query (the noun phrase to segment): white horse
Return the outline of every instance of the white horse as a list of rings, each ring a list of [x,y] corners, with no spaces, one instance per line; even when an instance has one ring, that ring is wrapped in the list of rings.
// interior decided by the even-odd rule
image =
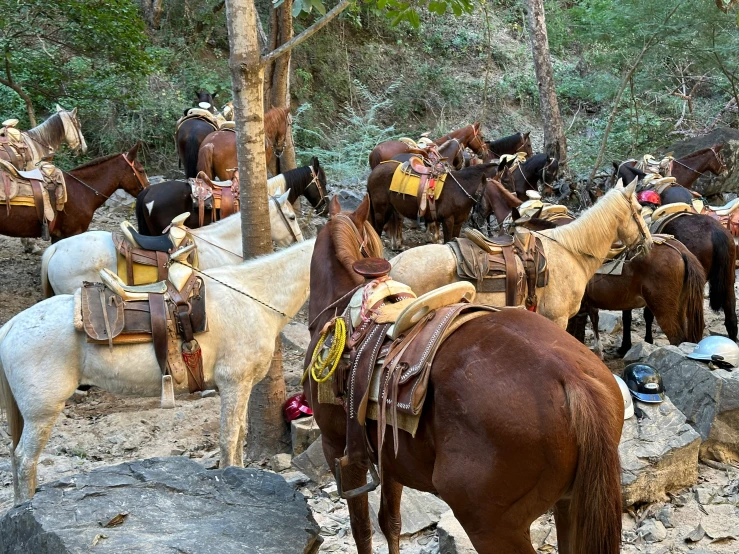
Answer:
[[[73,295],[61,295],[43,301],[18,314],[0,329],[0,396],[4,401],[13,442],[11,453],[15,498],[18,503],[31,497],[36,487],[36,470],[38,458],[65,403],[80,384],[94,385],[115,394],[149,396],[159,396],[161,391],[161,373],[151,343],[114,346],[111,352],[107,345],[87,344],[84,332],[76,331],[73,324],[75,301]],[[285,250],[238,265],[211,269],[205,279],[209,332],[197,335],[203,354],[203,365],[206,387],[221,390],[221,431],[220,436],[221,466],[242,465],[247,406],[252,387],[266,375],[272,358],[276,336],[307,300],[309,289],[309,270],[315,239],[310,239]]]
[[[577,313],[587,284],[601,265],[614,242],[619,239],[625,246],[634,246],[642,242],[647,250],[651,245],[651,236],[640,214],[640,208],[635,195],[636,179],[625,189],[621,181],[592,207],[569,225],[535,233],[541,240],[549,271],[549,281],[546,287],[537,289],[538,305],[536,311],[566,329],[569,318]],[[417,247],[402,253],[390,260],[393,267],[390,274],[392,278],[410,286],[416,294],[420,295],[446,284],[459,280],[456,270],[456,260],[449,246],[430,244]],[[476,302],[499,306],[505,306],[505,292],[493,293],[477,293]]]
[[[42,256],[41,271],[42,290],[45,298],[58,294],[71,294],[81,286],[82,281],[99,281],[98,273],[104,267],[116,273],[117,257],[110,232],[98,231],[91,231],[64,239],[48,247]],[[232,265],[242,262],[241,214],[235,214],[210,225],[191,231],[198,250],[200,269],[207,269],[224,265]],[[293,207],[287,200],[289,191],[277,198],[282,215],[278,212],[274,202],[269,202],[272,241],[279,247],[284,247],[294,242],[294,236],[301,242],[303,238]]]

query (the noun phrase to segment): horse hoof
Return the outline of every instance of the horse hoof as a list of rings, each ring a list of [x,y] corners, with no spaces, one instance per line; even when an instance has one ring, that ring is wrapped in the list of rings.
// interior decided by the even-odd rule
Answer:
[[[631,346],[627,347],[629,348],[625,348],[622,346],[618,348],[616,352],[619,357],[624,357],[626,354],[631,348]]]

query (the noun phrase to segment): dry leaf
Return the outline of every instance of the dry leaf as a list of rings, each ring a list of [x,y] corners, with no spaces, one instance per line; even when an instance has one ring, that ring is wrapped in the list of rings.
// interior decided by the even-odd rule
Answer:
[[[99,542],[100,540],[109,538],[106,536],[108,535],[101,534],[97,534],[94,538],[92,542],[91,547],[92,547],[96,546]]]
[[[117,526],[122,524],[125,520],[129,514],[129,512],[123,512],[118,514],[105,524],[103,527],[108,528]]]

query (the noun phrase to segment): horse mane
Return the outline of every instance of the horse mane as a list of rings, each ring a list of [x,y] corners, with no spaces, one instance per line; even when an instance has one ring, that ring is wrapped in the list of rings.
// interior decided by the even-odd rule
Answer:
[[[528,159],[523,162],[523,166],[527,169],[530,169],[534,171],[537,171],[544,168],[547,164],[548,160],[548,155],[543,153],[541,154],[537,154]]]
[[[264,115],[264,121],[265,135],[272,139],[286,134],[287,130],[287,126],[290,109],[286,108],[274,107],[267,111]]]
[[[524,203],[514,194],[507,189],[501,182],[496,179],[491,179],[492,183],[494,187],[498,190],[498,192],[503,198],[507,205],[513,207],[517,207]]]
[[[48,144],[57,140],[65,136],[64,124],[58,111],[40,124],[33,128],[25,131],[32,139],[37,139],[43,144]]]
[[[553,229],[546,235],[572,252],[586,254],[595,255],[592,247],[610,241],[614,228],[618,227],[619,219],[620,204],[630,202],[624,196],[621,189],[612,189],[588,210],[570,224]],[[583,232],[584,228],[588,232]]]
[[[286,184],[286,189],[295,189],[298,182],[302,182],[306,179],[310,180],[309,177],[311,174],[311,166],[303,166],[282,173]],[[305,183],[302,184],[305,186]]]
[[[116,154],[113,154],[94,159],[84,164],[74,168],[70,171],[76,171],[99,165],[112,159],[121,156],[121,152]]]
[[[704,148],[697,151],[691,153],[683,157],[677,159],[684,160],[700,156],[713,149],[711,148]]]
[[[363,278],[352,270],[352,264],[363,257],[356,226],[346,213],[331,218],[331,235],[337,259],[345,268],[358,284],[362,282]],[[369,222],[365,221],[363,226],[365,241],[364,248],[370,257],[384,258],[384,251],[382,241]]]
[[[486,141],[490,149],[494,148],[505,149],[512,148],[517,145],[521,142],[523,138],[523,134],[519,132],[512,135],[508,136],[492,141]]]

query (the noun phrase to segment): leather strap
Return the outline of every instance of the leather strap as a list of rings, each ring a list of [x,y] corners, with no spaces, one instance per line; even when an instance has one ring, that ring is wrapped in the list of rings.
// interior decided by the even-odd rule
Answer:
[[[107,310],[105,290],[102,286],[99,290],[99,294],[104,322],[105,330],[107,337],[110,351],[112,352],[113,348],[113,339],[111,326]]]
[[[6,210],[8,216],[10,213],[10,176],[4,172],[0,172],[0,176],[2,180],[6,201]]]
[[[220,218],[223,219],[235,213],[235,209],[234,196],[233,192],[230,187],[222,187],[221,190],[221,209]]]
[[[167,317],[167,312],[164,294],[148,294],[148,300],[151,320],[152,338],[156,359],[163,376],[167,373],[167,354],[168,350]]]
[[[167,280],[169,271],[168,267],[169,259],[169,253],[165,252],[156,251],[157,275],[157,280],[162,281]]]
[[[517,284],[517,272],[515,256],[512,247],[503,247],[502,252],[505,263],[506,279],[506,291],[505,293],[507,306],[514,306],[518,303],[516,302]]]
[[[131,245],[125,244],[124,249],[125,247],[126,268],[127,284],[131,286],[135,285],[134,278],[134,272],[132,256],[133,254]]]
[[[44,207],[43,196],[41,188],[42,186],[41,182],[37,180],[31,179],[30,182],[32,189],[33,195],[37,216],[40,222],[43,223],[44,219]]]

